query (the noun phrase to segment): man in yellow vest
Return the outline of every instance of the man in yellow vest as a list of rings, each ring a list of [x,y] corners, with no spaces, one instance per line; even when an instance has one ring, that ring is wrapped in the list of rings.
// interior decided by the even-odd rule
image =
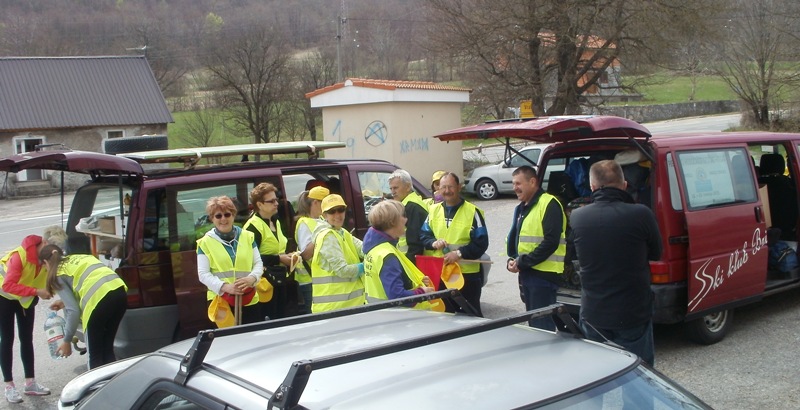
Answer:
[[[416,256],[423,253],[424,248],[420,238],[420,230],[428,215],[428,206],[423,203],[423,198],[413,190],[412,177],[406,170],[396,170],[389,177],[389,185],[393,198],[403,204],[406,218],[405,230],[404,235],[399,238],[397,248],[406,255],[411,262],[415,263]]]
[[[425,250],[424,255],[443,256],[445,263],[458,263],[465,281],[461,291],[466,300],[475,308],[478,314],[482,316],[480,301],[483,278],[480,272],[480,264],[475,262],[464,262],[464,260],[479,260],[489,247],[488,234],[482,210],[462,198],[459,194],[461,186],[458,177],[452,173],[447,173],[440,180],[440,190],[443,196],[443,202],[433,205],[429,210],[428,218],[421,228],[421,237]],[[446,311],[454,312],[457,308],[446,300]],[[439,289],[445,289],[442,281]]]
[[[521,203],[515,208],[513,221],[507,240],[507,253],[509,257],[506,268],[511,272],[519,274],[521,296],[527,310],[548,306],[556,302],[556,295],[564,269],[564,262],[566,251],[565,231],[566,227],[566,220],[561,203],[554,196],[542,191],[534,169],[529,166],[521,166],[512,173],[513,189]],[[554,331],[556,326],[550,316],[528,321],[531,327]]]

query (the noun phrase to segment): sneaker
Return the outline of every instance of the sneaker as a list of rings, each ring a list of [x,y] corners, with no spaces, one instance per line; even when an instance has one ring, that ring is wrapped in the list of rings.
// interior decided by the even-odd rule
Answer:
[[[22,396],[20,395],[15,386],[6,386],[5,391],[5,396],[8,402],[13,403],[21,403],[23,400]]]
[[[51,390],[43,386],[34,381],[35,382],[26,385],[24,389],[24,394],[31,396],[43,396],[51,394]]]

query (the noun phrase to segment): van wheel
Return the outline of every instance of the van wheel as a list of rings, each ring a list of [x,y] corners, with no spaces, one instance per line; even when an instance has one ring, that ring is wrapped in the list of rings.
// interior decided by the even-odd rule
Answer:
[[[483,200],[492,200],[498,198],[498,190],[496,184],[491,180],[487,179],[483,179],[477,182],[476,188],[476,192],[479,198]]]
[[[733,322],[733,310],[725,310],[723,311],[707,315],[701,318],[690,321],[685,324],[686,334],[689,339],[699,344],[710,345],[721,341],[727,333]]]
[[[150,135],[148,136],[125,137],[110,139],[106,140],[104,144],[105,153],[113,155],[123,153],[158,150],[163,150],[168,149],[168,137],[165,135]]]

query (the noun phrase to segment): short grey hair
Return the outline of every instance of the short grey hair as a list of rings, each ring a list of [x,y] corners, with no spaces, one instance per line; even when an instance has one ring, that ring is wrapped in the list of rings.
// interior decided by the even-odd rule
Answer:
[[[405,170],[401,169],[396,169],[390,176],[388,180],[391,181],[395,179],[399,179],[404,185],[408,186],[412,186],[412,178],[410,174]]]
[[[62,249],[65,249],[67,240],[67,235],[63,228],[62,227],[55,225],[45,228],[42,236],[42,239],[49,244],[55,245]]]

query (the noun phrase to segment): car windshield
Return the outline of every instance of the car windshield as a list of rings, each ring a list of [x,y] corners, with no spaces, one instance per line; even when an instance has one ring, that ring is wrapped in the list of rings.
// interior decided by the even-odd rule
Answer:
[[[642,366],[640,366],[620,376],[588,390],[542,407],[546,409],[652,409],[704,409],[708,408],[695,398],[654,372]]]

